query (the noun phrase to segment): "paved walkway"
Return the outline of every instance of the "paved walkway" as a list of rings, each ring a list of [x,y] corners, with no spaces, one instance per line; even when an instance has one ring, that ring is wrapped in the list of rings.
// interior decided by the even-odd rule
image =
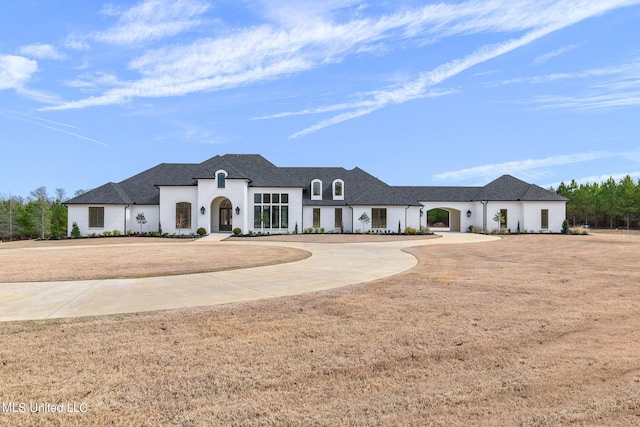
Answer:
[[[236,270],[175,276],[168,276],[147,278],[0,284],[0,321],[27,320],[138,312],[196,306],[204,306],[306,293],[374,280],[396,274],[411,268],[417,263],[416,258],[401,249],[416,246],[490,241],[498,237],[464,233],[442,233],[442,237],[434,239],[396,241],[369,243],[342,243],[338,244],[275,242],[225,242],[230,245],[255,244],[294,247],[310,251],[313,256],[297,262]]]

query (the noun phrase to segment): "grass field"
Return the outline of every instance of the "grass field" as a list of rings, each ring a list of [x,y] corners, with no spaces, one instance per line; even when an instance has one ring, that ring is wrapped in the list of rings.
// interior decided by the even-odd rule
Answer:
[[[0,412],[0,425],[237,425],[540,426],[575,425],[640,426],[640,283],[638,271],[640,236],[599,234],[587,236],[531,235],[510,237],[488,243],[416,247],[408,250],[420,260],[415,269],[382,280],[319,293],[247,303],[139,314],[77,319],[0,323],[0,402],[26,403],[26,413]],[[29,404],[84,404],[85,413],[29,413]]]
[[[128,278],[198,273],[260,266],[294,261],[306,258],[310,253],[299,249],[280,247],[271,247],[267,250],[260,246],[251,246],[235,247],[218,243],[178,239],[165,239],[130,237],[53,241],[20,241],[0,244],[0,283],[46,281]]]

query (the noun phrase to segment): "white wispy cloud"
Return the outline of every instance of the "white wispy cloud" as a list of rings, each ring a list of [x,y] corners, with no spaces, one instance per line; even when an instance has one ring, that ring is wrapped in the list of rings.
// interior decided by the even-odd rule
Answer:
[[[55,60],[59,61],[68,59],[66,55],[60,52],[53,46],[49,44],[37,43],[32,44],[20,47],[18,51],[21,55],[27,56],[38,59],[48,59]]]
[[[322,121],[293,134],[288,138],[296,138],[319,130],[372,112],[392,104],[398,104],[422,97],[429,87],[437,84],[474,66],[519,48],[553,32],[595,15],[602,13],[609,7],[619,6],[619,2],[613,2],[609,4],[590,2],[582,2],[585,7],[577,10],[565,10],[564,14],[557,16],[547,25],[529,32],[522,37],[501,43],[486,45],[469,55],[446,63],[428,72],[421,73],[417,79],[408,83],[401,88],[378,92],[374,98],[373,104],[367,108],[341,114]],[[487,25],[486,21],[480,20],[481,24],[476,23],[468,26],[479,25]],[[531,21],[527,21],[525,16],[519,16],[526,21],[526,26],[531,25]],[[502,28],[504,23],[502,20],[495,24]],[[453,26],[456,32],[461,31],[459,26]],[[327,110],[332,108],[328,105]]]
[[[116,7],[108,6],[103,9],[103,14],[118,17],[118,21],[116,25],[107,31],[95,33],[92,38],[101,42],[122,45],[154,40],[172,36],[193,29],[203,23],[198,17],[204,13],[209,7],[205,2],[194,0],[147,0],[123,12]]]
[[[504,84],[538,84],[551,83],[556,81],[570,79],[572,83],[581,82],[582,88],[581,92],[573,95],[562,95],[551,94],[539,95],[523,103],[532,104],[541,109],[571,109],[586,110],[620,108],[635,105],[640,105],[640,60],[633,58],[630,62],[596,69],[591,69],[579,72],[567,73],[557,73],[541,76],[513,79],[504,82]]]
[[[134,98],[180,96],[191,93],[213,91],[243,86],[266,80],[277,79],[341,62],[351,55],[396,48],[402,49],[408,43],[422,44],[425,39],[434,40],[451,36],[491,32],[496,33],[529,31],[524,35],[500,43],[484,46],[465,57],[448,62],[400,86],[371,92],[371,106],[356,106],[353,110],[322,122],[329,125],[363,115],[385,106],[427,96],[428,88],[475,65],[522,46],[551,32],[587,18],[640,0],[578,0],[568,1],[546,0],[496,0],[484,2],[472,1],[453,4],[431,4],[416,8],[402,8],[381,16],[366,16],[367,9],[359,9],[351,15],[329,13],[337,8],[354,2],[334,0],[332,5],[305,13],[305,8],[296,4],[297,15],[283,18],[286,24],[265,24],[242,28],[215,38],[202,38],[190,44],[152,49],[129,62],[129,71],[139,74],[140,78],[121,82],[117,87],[107,88],[99,95],[65,103],[44,109],[68,109],[124,103]],[[184,0],[168,4],[153,0],[123,11],[109,7],[109,13],[118,17],[118,22],[112,29],[91,35],[94,39],[109,43],[128,44],[168,37],[197,27],[206,8],[204,3]],[[325,127],[319,124],[296,134],[302,134]]]
[[[22,121],[57,132],[69,135],[75,138],[94,143],[105,147],[109,147],[109,145],[101,141],[88,137],[75,131],[81,131],[82,129],[76,126],[31,115],[23,113],[15,113],[4,111],[0,111],[0,115],[15,120]]]
[[[20,56],[12,55],[0,55],[0,90],[23,88],[25,84],[29,81],[32,75],[38,71],[38,66],[37,61]]]
[[[629,153],[601,151],[552,156],[540,159],[529,159],[498,163],[483,165],[470,168],[444,172],[434,175],[434,180],[458,181],[470,179],[493,179],[497,176],[508,174],[514,174],[529,177],[536,176],[540,176],[538,169],[555,166],[592,161],[608,158],[619,157],[629,157],[634,155],[634,153]]]
[[[539,56],[534,59],[534,63],[538,65],[548,61],[553,58],[575,49],[579,47],[579,45],[573,44],[552,51],[545,54]]]

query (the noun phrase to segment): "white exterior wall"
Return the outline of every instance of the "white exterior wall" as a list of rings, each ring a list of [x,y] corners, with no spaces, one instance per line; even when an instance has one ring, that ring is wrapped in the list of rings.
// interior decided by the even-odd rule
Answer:
[[[417,229],[418,221],[415,217],[417,212],[419,218],[419,208],[415,207],[397,206],[353,206],[353,223],[354,231],[369,232],[367,231],[394,232],[398,232],[398,224],[400,221],[400,228],[403,233],[407,224]],[[372,228],[372,209],[374,208],[387,209],[387,223],[385,228]],[[362,224],[358,219],[365,211],[370,219],[369,224],[364,224],[364,229]]]
[[[119,230],[124,235],[125,209],[126,205],[104,205],[93,204],[89,205],[68,205],[68,235],[71,235],[73,222],[77,222],[81,235],[88,235],[93,234],[100,235],[107,231]],[[98,228],[89,228],[89,207],[104,207],[104,227]]]
[[[234,179],[225,179],[225,188],[217,188],[218,184],[217,180],[211,179],[199,179],[197,189],[197,224],[194,229],[201,227],[209,233],[219,231],[219,210],[220,202],[226,198],[232,203],[232,228],[240,228],[244,233],[247,229],[247,223],[249,212],[247,208],[247,188],[248,184],[246,180]],[[206,207],[204,216],[200,211],[201,207]],[[236,207],[240,207],[240,215],[235,213]]]
[[[518,223],[519,221],[521,231],[525,230],[524,221],[524,217],[523,202],[505,201],[491,201],[487,203],[487,209],[486,213],[487,217],[486,222],[486,230],[490,232],[494,230],[499,230],[500,226],[494,219],[495,215],[502,209],[507,209],[507,221],[506,228],[511,229],[514,233],[517,229]]]
[[[159,230],[160,218],[160,207],[157,205],[131,205],[127,208],[126,221],[126,228],[134,233],[137,232],[156,232]],[[139,213],[143,213],[147,224],[139,224],[136,220],[136,218]]]
[[[521,231],[526,230],[536,232],[552,232],[557,233],[562,231],[562,224],[566,217],[566,207],[565,202],[524,202],[524,227],[521,226]],[[548,229],[544,230],[541,226],[541,211],[544,209],[548,209],[549,213],[548,224]]]
[[[163,233],[175,233],[186,234],[195,233],[198,227],[198,215],[200,215],[200,205],[198,205],[198,188],[194,186],[185,187],[181,186],[171,187],[163,185],[160,189],[160,223]],[[191,229],[176,229],[176,203],[187,202],[191,203]]]
[[[340,232],[340,227],[335,227],[335,211],[337,208],[342,209],[342,221],[344,232],[352,232],[352,210],[349,206],[343,205],[338,205],[334,206],[308,206],[303,209],[303,226],[298,230],[302,233],[304,229],[313,228],[313,209],[320,209],[320,227],[316,228],[324,228],[325,232]]]
[[[244,234],[249,230],[254,232],[285,233],[293,233],[297,223],[299,233],[302,233],[303,216],[302,203],[302,188],[261,187],[248,187],[247,198],[247,209],[245,209],[246,214],[247,226],[241,230]],[[289,200],[287,204],[289,212],[288,224],[288,228],[268,228],[264,229],[260,227],[254,227],[254,205],[263,205],[262,203],[258,204],[254,204],[254,196],[257,192],[261,194],[267,193],[272,194],[276,193],[281,194],[285,193],[288,194]],[[286,205],[281,203],[279,205]]]

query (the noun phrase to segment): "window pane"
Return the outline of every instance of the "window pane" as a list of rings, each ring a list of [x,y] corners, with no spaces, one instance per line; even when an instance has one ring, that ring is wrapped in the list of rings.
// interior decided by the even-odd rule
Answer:
[[[288,206],[281,206],[281,227],[283,228],[287,228],[289,227],[288,220]]]
[[[320,208],[314,208],[313,211],[313,227],[316,228],[320,228]]]
[[[264,194],[263,195],[263,203],[271,203],[270,194],[266,193]]]
[[[270,223],[270,206],[263,206],[263,212],[262,216],[263,216],[264,227],[266,228],[270,228],[271,224]]]
[[[342,196],[342,182],[336,180],[334,190],[334,195],[337,196]]]
[[[272,203],[275,204],[281,203],[280,202],[280,195],[279,193],[275,193],[271,195],[272,199]]]
[[[176,228],[181,229],[186,229],[191,228],[191,203],[185,202],[176,203]]]
[[[254,228],[260,228],[261,226],[261,206],[254,206]]]
[[[548,223],[549,217],[549,213],[548,209],[542,209],[541,212],[541,228],[544,229],[548,229],[549,227]]]
[[[281,203],[286,204],[288,203],[288,195],[287,193],[283,193],[282,195],[281,193]]]
[[[371,220],[372,228],[387,228],[387,212],[386,208],[372,208],[372,218]]]
[[[226,177],[225,174],[221,173],[219,173],[217,177],[218,181],[218,188],[225,188],[225,181]]]
[[[258,203],[256,204],[262,203],[262,194],[260,193],[255,193],[254,196],[254,203]]]
[[[317,182],[313,182],[313,186],[312,191],[313,196],[320,196],[321,194],[321,183],[316,181]]]
[[[280,228],[280,211],[278,206],[273,206],[272,212],[272,216],[271,227],[274,228]]]
[[[336,208],[335,211],[335,220],[334,227],[337,228],[341,228],[342,226],[342,208]]]
[[[89,207],[89,228],[104,228],[104,207]]]

